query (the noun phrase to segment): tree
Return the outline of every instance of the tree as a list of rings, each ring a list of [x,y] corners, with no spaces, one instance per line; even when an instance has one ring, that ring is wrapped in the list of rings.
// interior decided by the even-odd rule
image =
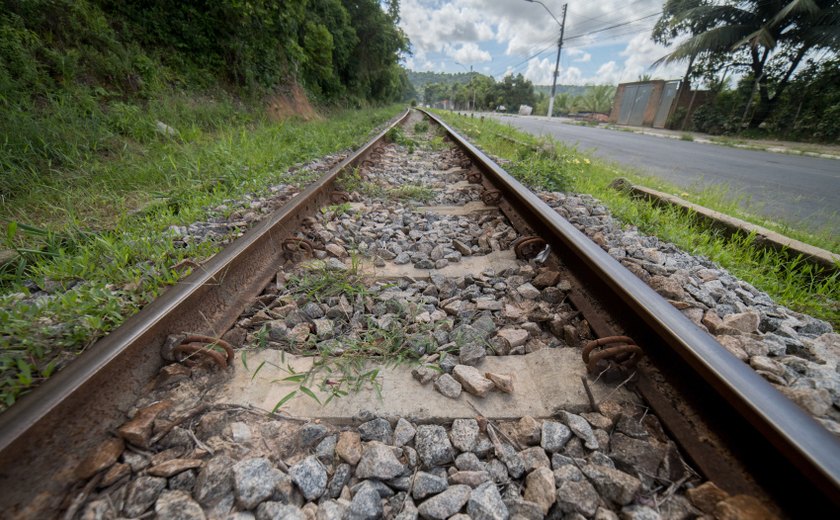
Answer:
[[[758,99],[758,104],[749,122],[750,127],[756,128],[769,117],[794,76],[796,70],[805,58],[823,50],[836,51],[840,45],[840,0],[666,0],[663,13],[654,30],[654,39],[662,43],[669,43],[680,35],[690,36],[661,61],[699,60],[702,68],[710,69],[709,63],[726,64],[751,76]]]
[[[577,104],[582,110],[597,113],[608,113],[611,109],[615,94],[616,87],[609,85],[595,85],[589,87],[584,95],[576,99]]]

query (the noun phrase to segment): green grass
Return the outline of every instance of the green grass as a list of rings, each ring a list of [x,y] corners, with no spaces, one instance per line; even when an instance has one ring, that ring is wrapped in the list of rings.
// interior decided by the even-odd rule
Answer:
[[[231,207],[229,200],[248,194],[265,194],[269,184],[285,183],[303,185],[315,175],[305,170],[288,171],[291,165],[362,144],[371,130],[397,114],[402,107],[335,112],[328,120],[272,122],[251,112],[234,111],[212,128],[181,128],[181,138],[155,138],[140,144],[127,141],[119,153],[89,154],[86,160],[57,172],[45,172],[34,185],[1,205],[3,221],[30,224],[44,233],[22,232],[23,226],[8,225],[6,241],[17,250],[36,252],[16,258],[5,272],[0,291],[0,412],[67,362],[191,271],[175,267],[182,260],[204,261],[222,248],[222,238],[176,248],[168,230],[173,226],[182,226],[247,208]],[[56,293],[31,303],[22,303],[30,291],[27,279]],[[213,210],[224,203],[228,209]],[[53,178],[62,178],[60,186]]]
[[[405,200],[423,202],[427,202],[433,199],[436,193],[430,188],[425,186],[412,184],[408,184],[387,190],[387,196],[394,199],[401,200]]]
[[[296,384],[295,388],[282,397],[276,404],[273,411],[277,410],[289,400],[299,395],[305,395],[324,405],[335,398],[339,398],[358,391],[365,387],[373,387],[378,393],[381,389],[378,375],[381,368],[406,364],[416,364],[422,354],[411,347],[419,342],[425,346],[425,353],[430,353],[437,347],[430,334],[431,325],[414,324],[412,309],[401,307],[392,324],[383,329],[371,318],[363,329],[350,332],[344,331],[334,338],[317,342],[312,334],[303,344],[288,343],[285,348],[301,356],[313,358],[312,367],[305,371],[295,371],[290,364],[271,366],[289,374],[278,381]],[[358,297],[370,297],[367,282],[360,272],[358,258],[354,257],[351,267],[345,271],[327,269],[316,264],[291,277],[287,285],[290,294],[297,300],[304,299],[320,301],[324,298],[345,297],[351,303]],[[241,356],[246,370],[253,370],[252,377],[256,376],[262,365],[250,369],[247,364],[247,351]],[[326,397],[322,403],[312,388],[318,389]],[[258,338],[267,337],[267,327],[257,334]],[[258,341],[257,350],[264,349],[267,343]],[[281,363],[285,363],[285,358],[281,356]]]
[[[675,194],[701,205],[760,224],[807,243],[832,251],[840,251],[840,244],[833,229],[815,234],[744,214],[737,209],[737,202],[723,198],[725,190],[693,190],[689,192],[589,156],[555,142],[548,141],[557,152],[549,155],[545,151],[547,141],[489,119],[482,122],[448,113],[439,112],[445,119],[486,151],[503,160],[502,166],[532,188],[546,190],[565,190],[592,195],[601,201],[619,221],[637,226],[643,232],[673,243],[690,253],[707,257],[735,275],[767,293],[778,303],[830,322],[836,329],[840,328],[840,273],[828,276],[801,259],[792,260],[785,254],[761,248],[754,243],[754,237],[728,238],[718,230],[687,215],[677,208],[659,206],[608,187],[616,177],[625,177],[631,181]]]

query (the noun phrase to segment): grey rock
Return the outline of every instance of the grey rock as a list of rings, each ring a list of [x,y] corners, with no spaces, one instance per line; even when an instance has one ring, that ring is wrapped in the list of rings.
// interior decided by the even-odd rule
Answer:
[[[576,466],[571,464],[567,464],[559,467],[554,470],[555,485],[559,486],[562,482],[569,481],[577,482],[585,479],[582,473]]]
[[[650,507],[642,505],[633,505],[622,508],[621,513],[622,520],[660,520],[661,517],[659,513]]]
[[[467,504],[467,513],[472,520],[508,520],[509,516],[508,510],[501,497],[495,484],[490,481],[473,489]]]
[[[233,486],[232,477],[233,472],[232,468],[234,464],[233,460],[224,455],[219,455],[209,460],[200,470],[195,484],[193,494],[196,500],[203,505],[207,506],[218,498],[230,492]]]
[[[486,349],[482,344],[474,343],[468,343],[461,346],[459,354],[459,363],[463,365],[477,366],[479,364],[483,361],[487,354]]]
[[[446,431],[442,426],[436,425],[419,425],[415,437],[415,447],[425,467],[433,467],[449,463],[453,461],[454,451]]]
[[[144,513],[148,508],[154,504],[165,487],[167,482],[166,479],[162,478],[147,476],[140,476],[129,484],[123,511],[127,517],[137,517]]]
[[[411,476],[407,475],[403,475],[389,480],[386,482],[387,486],[393,489],[400,491],[408,491],[411,486]]]
[[[453,485],[443,492],[428,499],[418,506],[418,513],[425,518],[430,518],[436,520],[445,520],[459,511],[467,502],[471,494],[471,487],[464,485]]]
[[[193,500],[189,493],[181,490],[163,492],[156,501],[155,506],[155,511],[157,518],[173,520],[203,520],[206,518],[204,512],[199,504]]]
[[[253,509],[261,502],[270,498],[280,477],[280,471],[273,467],[270,461],[265,458],[254,458],[240,461],[233,466],[233,486],[238,506],[244,509]]]
[[[442,369],[444,373],[451,374],[453,371],[455,366],[457,366],[457,358],[451,355],[447,355],[440,360],[439,363],[440,368]]]
[[[595,450],[599,448],[599,444],[588,422],[582,417],[578,415],[563,411],[561,414],[561,418],[566,424],[572,432],[584,442],[586,449]]]
[[[479,460],[475,453],[462,453],[455,458],[455,465],[458,470],[465,471],[484,471],[486,468],[486,463]]]
[[[444,373],[435,381],[434,386],[441,394],[451,399],[457,399],[460,395],[462,391],[462,385],[451,376],[450,374]]]
[[[338,465],[329,481],[326,492],[326,495],[331,498],[339,498],[342,488],[349,483],[352,476],[352,468],[349,464],[343,463]]]
[[[512,519],[523,520],[541,520],[545,517],[541,508],[538,504],[519,498],[513,499],[505,499],[504,503],[508,509],[510,515]]]
[[[596,490],[589,481],[584,479],[579,481],[567,480],[560,482],[556,492],[556,507],[561,511],[565,513],[578,513],[586,517],[590,517],[595,514],[600,502],[600,498]]]
[[[448,479],[450,484],[461,484],[470,486],[471,488],[475,488],[484,483],[491,481],[491,477],[489,473],[485,471],[457,471],[451,474],[450,474]]]
[[[540,291],[530,283],[525,283],[516,288],[516,292],[522,297],[526,299],[537,299],[540,295]]]
[[[616,468],[629,473],[641,472],[650,475],[656,475],[665,455],[665,450],[661,447],[645,441],[632,438],[617,432],[611,436],[609,457],[614,461]]]
[[[471,325],[464,324],[453,329],[449,336],[450,341],[456,343],[459,347],[464,345],[473,344],[482,344],[484,340],[484,333]]]
[[[434,380],[439,373],[435,370],[427,366],[419,366],[412,369],[412,376],[419,382],[424,385]]]
[[[262,502],[257,508],[256,513],[256,520],[306,520],[306,516],[301,509],[295,506],[273,501]]]
[[[271,501],[278,501],[284,503],[302,506],[305,500],[299,489],[295,484],[292,478],[288,475],[281,472],[278,480],[275,485],[275,488],[271,497]]]
[[[314,500],[320,497],[325,492],[328,480],[326,469],[315,456],[309,456],[302,461],[289,468],[289,475],[307,500]]]
[[[474,419],[455,419],[449,432],[449,437],[454,447],[461,452],[471,452],[475,446],[479,433],[479,427],[478,422]]]
[[[335,450],[337,443],[337,435],[331,435],[325,438],[315,447],[315,454],[323,464],[328,464],[335,456]]]
[[[394,449],[377,441],[371,441],[365,445],[362,456],[356,468],[356,477],[363,479],[372,478],[382,480],[388,480],[397,477],[405,470],[405,466],[399,461],[394,453]]]
[[[513,447],[507,444],[502,444],[502,451],[499,455],[499,459],[503,462],[507,469],[510,476],[515,479],[521,478],[525,473],[525,465],[523,460]]]
[[[368,485],[373,487],[378,493],[380,498],[389,498],[395,495],[395,491],[386,484],[378,480],[372,479],[370,480],[364,480],[358,483],[354,486],[350,488],[351,493],[355,494],[363,485]]]
[[[309,302],[302,308],[302,312],[304,312],[309,318],[314,319],[323,318],[325,314],[321,307],[317,303]]]
[[[318,509],[316,513],[316,520],[342,520],[347,512],[347,506],[336,500],[327,500],[322,502],[318,505]]]
[[[378,441],[385,444],[392,444],[393,440],[393,432],[390,423],[386,420],[382,418],[377,418],[362,424],[357,428],[362,441]]]
[[[542,425],[542,429],[540,445],[546,451],[550,453],[555,453],[561,450],[566,444],[572,436],[571,430],[566,426],[558,422],[545,420]]]
[[[358,489],[353,497],[347,512],[347,520],[374,520],[382,517],[383,511],[382,505],[379,493],[374,485],[369,482],[364,482]]]
[[[304,425],[299,431],[299,436],[302,447],[309,447],[320,441],[327,435],[328,431],[324,425],[312,423]]]
[[[187,470],[169,478],[168,487],[172,490],[183,490],[192,493],[196,480],[196,472],[193,470]]]
[[[486,470],[490,475],[494,482],[498,484],[503,484],[509,481],[510,479],[507,468],[504,463],[499,460],[494,458],[486,464]]]
[[[523,462],[526,472],[530,472],[537,468],[541,467],[550,468],[551,464],[549,459],[542,447],[534,446],[521,451],[519,455]]]
[[[394,431],[394,446],[401,447],[407,445],[413,440],[416,430],[411,423],[403,418],[400,418],[397,422]]]
[[[445,490],[448,486],[447,479],[427,472],[420,471],[415,475],[412,493],[413,498],[419,500],[431,495],[439,493]]]
[[[581,468],[583,472],[599,493],[604,499],[620,506],[626,505],[633,501],[636,495],[641,490],[641,483],[638,479],[619,470],[602,466],[590,465],[586,465]]]

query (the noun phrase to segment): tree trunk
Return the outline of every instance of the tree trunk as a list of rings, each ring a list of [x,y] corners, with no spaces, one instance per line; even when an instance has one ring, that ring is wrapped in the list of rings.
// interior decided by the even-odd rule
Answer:
[[[766,82],[762,84],[759,90],[760,98],[759,104],[752,116],[749,124],[749,128],[758,128],[772,113],[776,105],[778,100],[788,85],[792,74],[810,47],[804,44],[797,53],[783,78],[780,80],[772,97],[770,95]]]

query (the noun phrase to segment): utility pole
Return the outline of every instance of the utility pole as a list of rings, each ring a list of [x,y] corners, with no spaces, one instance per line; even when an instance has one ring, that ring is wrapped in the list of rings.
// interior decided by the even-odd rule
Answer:
[[[550,119],[553,115],[554,98],[555,98],[557,80],[559,75],[559,65],[561,53],[564,34],[564,30],[567,8],[568,3],[563,5],[562,21],[560,25],[561,29],[560,35],[558,41],[558,48],[552,85],[547,116]]]
[[[545,4],[538,0],[524,0],[528,2],[540,4],[548,13],[560,27],[560,35],[558,41],[558,48],[552,86],[549,102],[547,117],[551,118],[552,116],[557,79],[559,75],[559,65],[562,47],[567,8],[568,3],[563,5],[562,22],[559,21]]]

